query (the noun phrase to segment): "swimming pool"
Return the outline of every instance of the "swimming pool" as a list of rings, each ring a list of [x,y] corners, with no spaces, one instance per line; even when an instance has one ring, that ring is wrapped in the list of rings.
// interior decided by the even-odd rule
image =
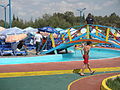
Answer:
[[[65,54],[49,55],[42,56],[30,57],[22,57],[6,58],[0,58],[0,65],[16,64],[20,64],[31,63],[41,63],[54,62],[58,62],[73,61],[78,61],[83,60],[82,57],[82,56],[79,50],[77,50],[71,53]],[[102,49],[104,48],[92,48],[90,51],[90,60],[99,59],[109,58],[113,58],[120,57],[120,50]],[[72,48],[69,49],[73,50]]]

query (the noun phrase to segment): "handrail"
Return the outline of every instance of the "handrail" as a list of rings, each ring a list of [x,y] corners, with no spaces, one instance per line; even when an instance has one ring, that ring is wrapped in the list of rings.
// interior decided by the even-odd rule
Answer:
[[[40,51],[40,53],[41,53],[47,44],[48,41],[50,37],[50,34],[47,38],[47,39],[42,48]]]

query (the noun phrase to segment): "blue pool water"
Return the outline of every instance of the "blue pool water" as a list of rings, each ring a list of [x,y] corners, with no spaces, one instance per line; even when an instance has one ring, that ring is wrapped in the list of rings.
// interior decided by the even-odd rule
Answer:
[[[0,58],[0,65],[14,64],[18,64],[33,63],[40,63],[53,62],[57,62],[72,61],[78,61],[83,60],[82,57],[82,56],[79,50],[77,50],[71,53],[65,54],[49,55],[42,56],[30,57],[22,57],[6,58]],[[111,58],[120,57],[120,50],[103,49],[100,48],[92,48],[90,51],[90,60],[98,59]],[[71,50],[73,50],[72,48]]]

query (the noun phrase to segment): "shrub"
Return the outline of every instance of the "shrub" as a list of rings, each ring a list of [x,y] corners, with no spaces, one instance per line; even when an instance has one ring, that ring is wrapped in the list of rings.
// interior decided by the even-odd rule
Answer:
[[[108,87],[112,89],[113,90],[120,90],[120,77],[115,77],[117,78],[112,78],[106,81],[108,82],[106,83]]]

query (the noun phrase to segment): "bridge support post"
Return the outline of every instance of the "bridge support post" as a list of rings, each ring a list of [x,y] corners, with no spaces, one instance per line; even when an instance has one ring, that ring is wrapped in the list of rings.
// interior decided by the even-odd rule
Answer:
[[[115,30],[114,36],[114,40],[116,40],[117,32]]]
[[[89,31],[90,28],[89,27],[91,26],[87,25],[87,39],[91,38],[90,37],[90,29]]]
[[[79,33],[79,36],[83,34],[79,31],[78,35]],[[79,38],[82,39],[82,38],[83,37]]]
[[[62,37],[63,43],[65,43],[65,39],[63,34]]]
[[[108,41],[110,29],[111,28],[107,28],[106,37],[106,41]]]
[[[96,26],[96,36],[98,36],[98,26]]]
[[[70,30],[69,28],[67,33],[68,33],[69,40],[72,41],[71,32],[70,34]]]
[[[54,48],[55,47],[55,43],[54,38],[52,33],[51,32],[50,36],[52,43],[52,47]],[[56,55],[57,53],[56,49],[55,51],[54,51]]]

